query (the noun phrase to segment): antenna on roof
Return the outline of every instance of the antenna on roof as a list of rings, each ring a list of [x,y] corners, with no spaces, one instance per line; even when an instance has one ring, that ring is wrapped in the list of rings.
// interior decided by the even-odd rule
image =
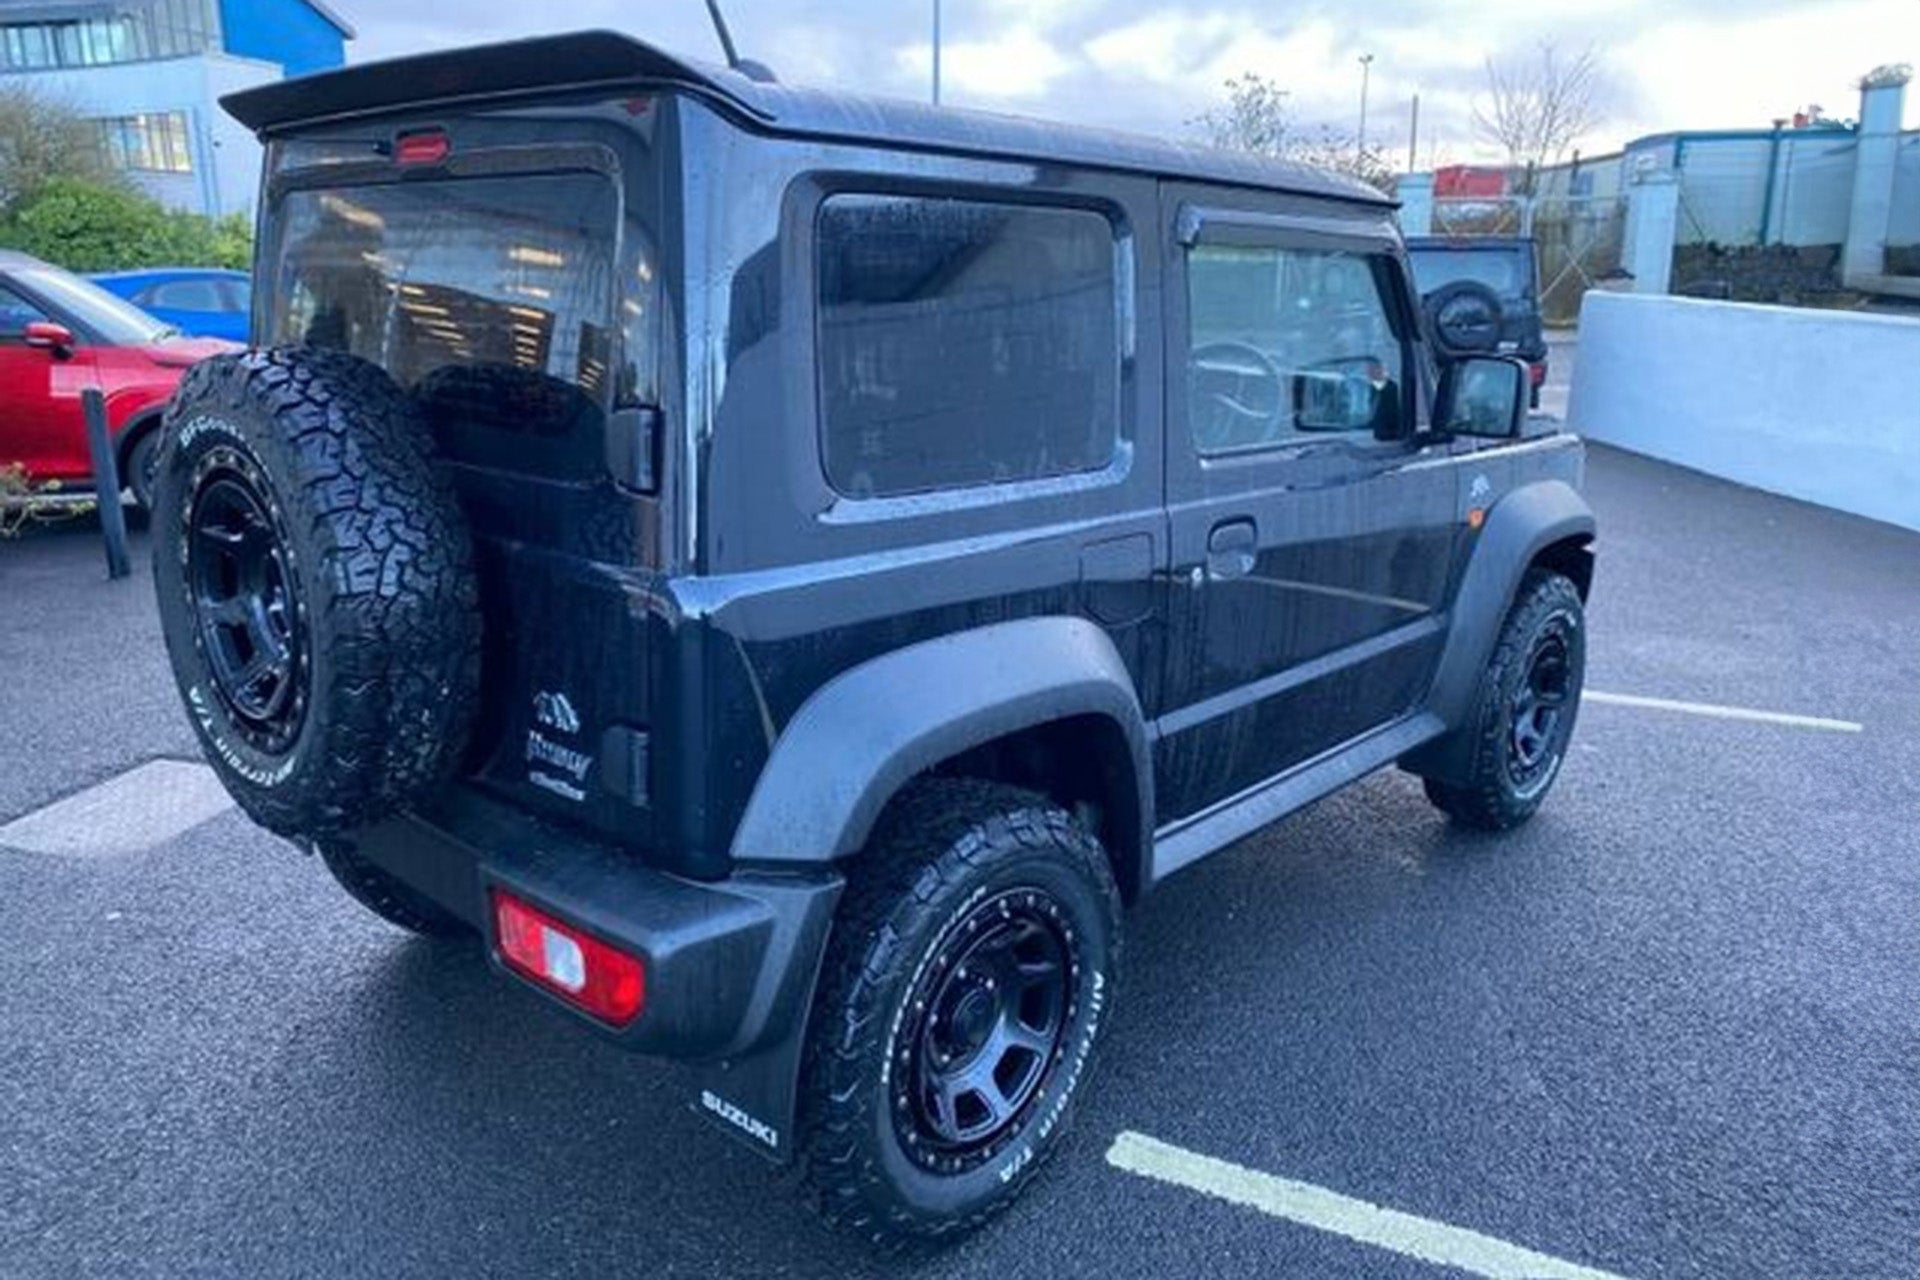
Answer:
[[[764,83],[776,83],[776,78],[771,70],[763,64],[753,60],[740,58],[728,27],[717,0],[705,0],[720,43],[731,69],[753,80]]]

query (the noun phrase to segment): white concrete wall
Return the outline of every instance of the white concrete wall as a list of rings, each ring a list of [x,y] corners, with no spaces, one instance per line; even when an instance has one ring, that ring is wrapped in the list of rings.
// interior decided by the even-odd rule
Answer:
[[[1916,398],[1913,371],[1920,368],[1920,319],[1596,292],[1586,294],[1568,418],[1573,428],[1589,438],[1767,490],[1920,530],[1920,398]]]

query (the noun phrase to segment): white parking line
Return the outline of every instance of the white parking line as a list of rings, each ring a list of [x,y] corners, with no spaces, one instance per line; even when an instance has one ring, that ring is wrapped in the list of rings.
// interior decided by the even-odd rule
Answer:
[[[1194,1153],[1138,1133],[1121,1132],[1106,1153],[1108,1164],[1128,1172],[1185,1188],[1353,1240],[1495,1280],[1621,1280],[1620,1276],[1557,1259],[1463,1228],[1388,1209],[1309,1184],[1287,1180]]]
[[[1583,693],[1583,701],[1609,705],[1667,711],[1732,720],[1771,724],[1831,732],[1850,733],[1863,733],[1864,725],[1855,722],[1779,712],[1588,690]]]
[[[0,845],[37,853],[81,857],[132,853],[164,843],[234,807],[231,798],[207,765],[173,760],[154,760],[0,826]]]

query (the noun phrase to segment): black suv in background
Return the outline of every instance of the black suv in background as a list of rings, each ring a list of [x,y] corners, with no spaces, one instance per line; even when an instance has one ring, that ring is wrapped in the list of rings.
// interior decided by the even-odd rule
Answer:
[[[410,58],[246,91],[227,106],[267,142],[252,351],[198,365],[169,410],[155,519],[155,577],[174,673],[209,759],[250,816],[310,849],[367,908],[421,935],[480,938],[492,963],[601,1036],[705,1064],[690,1103],[766,1157],[802,1160],[827,1216],[873,1237],[954,1233],[1007,1204],[1054,1146],[1116,999],[1123,909],[1170,875],[1370,771],[1399,763],[1460,823],[1502,830],[1531,816],[1560,772],[1579,705],[1594,532],[1576,439],[1526,422],[1526,368],[1498,355],[1435,361],[1388,201],[1355,181],[1258,159],[1017,120],[787,89],[601,34]]]
[[[1406,249],[1436,344],[1446,355],[1498,354],[1514,356],[1528,364],[1531,380],[1531,406],[1537,408],[1548,370],[1548,352],[1541,315],[1536,245],[1530,237],[1514,236],[1407,237]]]

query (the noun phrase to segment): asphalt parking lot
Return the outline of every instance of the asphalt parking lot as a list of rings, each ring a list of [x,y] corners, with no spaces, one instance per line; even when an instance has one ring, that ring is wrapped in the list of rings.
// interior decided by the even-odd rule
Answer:
[[[982,1234],[944,1253],[889,1263],[816,1225],[786,1178],[715,1134],[685,1106],[685,1074],[596,1044],[484,969],[473,950],[412,941],[354,906],[316,865],[226,811],[175,835],[102,811],[118,838],[58,853],[0,846],[0,1276],[400,1275],[1449,1276],[1418,1245],[1477,1237],[1539,1256],[1508,1274],[1814,1278],[1920,1276],[1920,536],[1596,448],[1589,481],[1604,533],[1592,621],[1592,690],[1567,773],[1538,821],[1504,840],[1452,831],[1404,775],[1381,774],[1177,877],[1134,913],[1116,1015],[1068,1147],[1021,1205]],[[0,826],[150,762],[196,754],[166,673],[145,577],[108,585],[95,538],[70,530],[0,545]],[[1212,1194],[1137,1171],[1167,1147],[1223,1163]],[[1336,1203],[1311,1227],[1316,1191],[1412,1216],[1408,1220]],[[1726,719],[1726,707],[1802,718]]]

